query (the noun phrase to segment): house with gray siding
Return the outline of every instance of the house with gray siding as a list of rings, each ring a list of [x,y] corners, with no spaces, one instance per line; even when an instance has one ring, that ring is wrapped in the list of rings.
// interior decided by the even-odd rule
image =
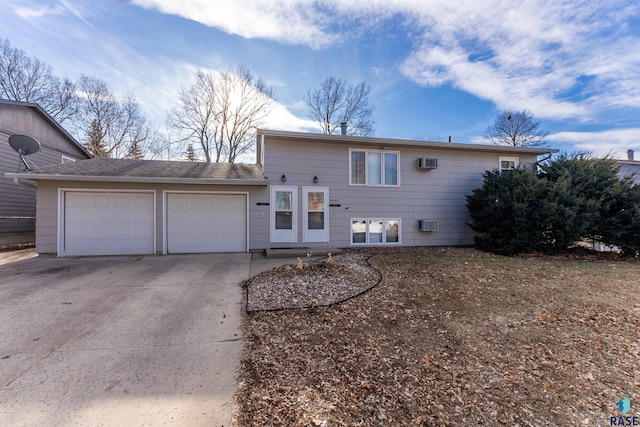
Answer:
[[[9,138],[13,135],[26,135],[34,138],[40,142],[41,148],[39,152],[28,156],[29,163],[38,167],[91,158],[90,154],[62,127],[41,108],[36,104],[4,100],[0,100],[0,244],[4,239],[17,238],[23,235],[32,235],[35,231],[36,203],[36,189],[31,185],[18,185],[10,178],[5,178],[4,173],[14,173],[19,171],[21,164],[19,156],[9,145]]]
[[[636,184],[640,184],[640,160],[635,160],[634,150],[627,150],[627,160],[617,160],[616,163],[619,167],[619,175],[623,177],[627,176],[632,177]]]
[[[257,130],[256,164],[237,164],[111,159],[96,159],[42,168],[27,173],[7,174],[8,178],[27,179],[37,182],[37,213],[36,250],[41,253],[54,253],[58,255],[150,254],[259,251],[272,248],[309,248],[387,246],[449,246],[473,244],[473,232],[467,225],[466,195],[482,183],[482,174],[489,169],[509,170],[518,167],[534,167],[538,157],[558,150],[542,148],[524,148],[333,135],[265,130]]]

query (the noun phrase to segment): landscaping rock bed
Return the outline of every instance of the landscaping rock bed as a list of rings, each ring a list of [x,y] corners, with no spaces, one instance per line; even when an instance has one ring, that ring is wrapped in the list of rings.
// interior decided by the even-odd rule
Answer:
[[[302,269],[295,265],[285,265],[260,274],[249,280],[246,285],[247,302],[246,307],[248,312],[259,311],[267,311],[326,306],[347,300],[366,291],[376,285],[380,279],[380,273],[367,263],[368,254],[346,253],[332,257],[332,262],[328,263],[328,258],[324,258],[310,262],[303,260]]]

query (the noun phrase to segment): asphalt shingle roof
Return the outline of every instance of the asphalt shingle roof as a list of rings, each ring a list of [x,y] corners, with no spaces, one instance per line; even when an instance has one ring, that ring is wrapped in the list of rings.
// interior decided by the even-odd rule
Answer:
[[[187,179],[234,180],[264,180],[262,167],[255,164],[241,164],[169,161],[118,159],[97,158],[69,163],[47,166],[29,171],[29,175],[89,176],[98,177],[131,177]]]

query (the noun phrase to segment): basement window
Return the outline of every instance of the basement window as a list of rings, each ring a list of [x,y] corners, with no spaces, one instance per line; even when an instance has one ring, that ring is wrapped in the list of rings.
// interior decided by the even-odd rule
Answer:
[[[401,229],[401,223],[400,219],[351,219],[351,245],[387,245],[400,244]]]

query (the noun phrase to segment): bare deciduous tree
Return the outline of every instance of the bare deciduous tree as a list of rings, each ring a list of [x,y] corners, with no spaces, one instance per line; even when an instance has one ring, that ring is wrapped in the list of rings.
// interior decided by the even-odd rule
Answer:
[[[131,94],[119,98],[111,91],[105,82],[99,79],[83,75],[80,79],[79,86],[80,107],[78,120],[76,120],[80,135],[80,140],[84,142],[95,157],[134,158],[141,158],[147,150],[151,140],[150,136],[151,132],[140,106]]]
[[[51,66],[41,62],[37,59],[27,57],[25,52],[12,46],[8,39],[0,39],[0,98],[38,104],[57,121],[61,123],[75,115],[77,111],[77,100],[75,96],[75,85],[68,79],[62,80],[54,75]]]
[[[219,162],[224,161],[232,163],[241,155],[251,150],[255,140],[255,129],[261,125],[269,113],[272,101],[273,89],[260,79],[256,79],[245,67],[240,66],[234,69],[225,71],[216,76],[211,73],[197,72],[195,82],[192,86],[180,89],[177,107],[170,112],[169,123],[184,136],[180,139],[184,142],[195,144],[201,147],[207,162]]]
[[[317,122],[323,133],[328,134],[334,134],[340,131],[341,123],[345,121],[348,125],[347,134],[363,136],[374,135],[374,122],[372,118],[373,108],[369,103],[370,87],[363,82],[355,85],[348,85],[345,80],[332,77],[328,77],[321,83],[320,87],[305,94],[304,100],[309,110],[309,117]]]
[[[490,125],[487,129],[484,135],[485,139],[496,145],[506,145],[516,147],[534,147],[544,145],[544,140],[549,133],[539,129],[540,125],[540,121],[536,121],[531,113],[526,110],[519,112],[514,112],[506,111],[498,114],[494,124]]]

